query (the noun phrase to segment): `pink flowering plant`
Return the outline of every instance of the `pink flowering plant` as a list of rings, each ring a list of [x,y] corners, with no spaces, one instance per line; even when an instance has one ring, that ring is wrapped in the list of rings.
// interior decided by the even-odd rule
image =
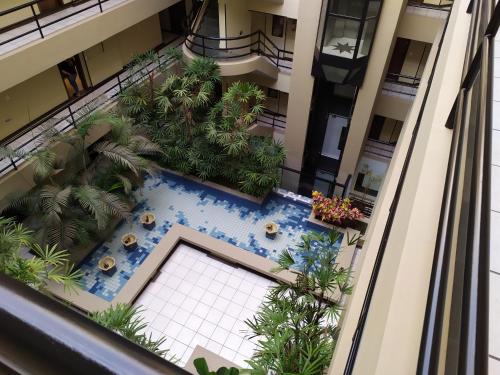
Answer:
[[[313,210],[315,217],[327,223],[338,225],[342,225],[347,222],[356,220],[361,218],[364,216],[359,209],[351,207],[351,202],[349,198],[342,199],[342,198],[335,196],[332,198],[325,197],[321,192],[313,191],[312,195],[313,199]]]

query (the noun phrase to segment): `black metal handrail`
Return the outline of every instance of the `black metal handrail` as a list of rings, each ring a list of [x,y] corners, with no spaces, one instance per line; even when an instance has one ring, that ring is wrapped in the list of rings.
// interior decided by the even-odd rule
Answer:
[[[419,86],[421,81],[421,77],[402,74],[392,73],[388,72],[386,76],[386,81],[416,88],[420,87]]]
[[[327,179],[322,177],[306,173],[306,172],[297,170],[283,165],[280,167],[281,171],[281,180],[282,184],[285,181],[284,176],[285,172],[290,173],[294,175],[294,178],[297,182],[295,190],[289,186],[282,186],[285,190],[292,191],[292,192],[310,197],[312,193],[312,189],[302,189],[300,181],[306,179],[323,182],[327,184],[328,188],[325,194],[328,196],[332,196],[338,190],[335,188],[339,188],[341,192],[339,195],[343,198],[347,197],[347,193],[352,176],[349,174],[346,179],[345,183],[338,183],[336,177],[332,180]]]
[[[101,108],[117,98],[117,97],[127,85],[141,81],[146,78],[146,74],[142,76],[131,76],[128,72],[127,66],[99,84],[93,87],[82,96],[61,106],[27,125],[17,132],[4,139],[0,143],[0,147],[8,147],[16,151],[24,149],[28,145],[33,146],[29,152],[34,152],[39,148],[45,134],[55,127],[62,133],[75,128],[78,121],[77,115],[81,110]],[[144,67],[148,72],[159,69],[172,62],[172,59],[161,53],[161,49],[157,47],[156,51],[158,55],[158,66],[153,61]],[[28,133],[50,121],[57,118],[50,126],[14,148],[9,146]],[[26,159],[13,157],[9,158],[9,164],[0,169],[0,177],[12,170],[17,170],[19,165]],[[90,101],[86,101],[85,98],[101,90],[102,88],[106,89]],[[103,97],[107,97],[103,102]],[[64,115],[67,110],[68,115]],[[177,47],[183,44],[181,42]],[[62,117],[58,118],[61,113]],[[108,93],[111,93],[108,98]],[[0,161],[5,159],[0,158]]]
[[[30,22],[35,22],[36,27],[6,40],[0,42],[0,46],[11,42],[15,40],[35,32],[39,32],[41,39],[46,38],[43,29],[71,17],[86,11],[90,9],[98,7],[100,13],[104,12],[102,4],[110,0],[97,0],[97,3],[81,8],[52,21],[42,24],[40,23],[41,15],[36,13],[34,6],[44,0],[35,0],[27,3],[16,6],[0,12],[0,17],[25,9],[30,9],[32,14],[31,16],[19,21],[12,25],[9,28],[16,24]],[[4,30],[0,29],[0,33]],[[4,27],[5,30],[8,27]]]
[[[73,374],[189,374],[188,372],[92,321],[82,314],[61,303],[54,300],[3,274],[0,274],[0,323],[1,337],[0,366],[2,373]]]
[[[441,0],[437,3],[429,3],[424,0],[410,0],[407,5],[410,6],[416,7],[433,9],[446,10],[450,10],[453,4],[453,0]]]
[[[264,109],[263,113],[258,116],[255,122],[263,123],[263,124],[271,126],[274,130],[276,128],[285,129],[286,127],[286,116],[282,114],[271,111],[267,109]]]
[[[186,38],[185,43],[186,47],[194,54],[205,57],[229,59],[237,58],[241,58],[256,54],[267,57],[276,67],[291,68],[290,64],[283,64],[283,62],[289,62],[293,61],[293,52],[281,49],[261,30],[257,30],[249,34],[232,37],[216,37],[203,35],[193,32]],[[238,42],[246,40],[250,42],[243,42],[244,44],[231,47],[227,47],[228,43]],[[222,43],[226,47],[221,47]]]

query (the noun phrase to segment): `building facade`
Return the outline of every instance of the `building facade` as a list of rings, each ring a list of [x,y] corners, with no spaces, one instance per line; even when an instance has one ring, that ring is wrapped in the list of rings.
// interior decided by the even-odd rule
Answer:
[[[453,122],[466,76],[480,43],[471,38],[485,35],[487,22],[493,17],[494,3],[486,1],[446,0],[141,0],[38,1],[34,4],[11,0],[0,3],[0,144],[11,149],[32,152],[38,136],[50,123],[64,128],[87,103],[109,103],[119,89],[134,56],[150,50],[161,51],[166,47],[178,47],[188,61],[200,56],[214,59],[220,67],[223,91],[236,81],[256,83],[266,94],[265,110],[252,126],[252,133],[270,135],[285,146],[286,158],[280,187],[309,197],[312,191],[349,196],[365,215],[360,228],[363,237],[351,262],[354,293],[346,298],[339,337],[328,374],[388,374],[439,373],[422,369],[423,334],[428,328],[430,295],[436,275],[436,247],[442,235],[443,205],[449,186],[450,161],[455,149]],[[14,191],[28,191],[35,186],[32,169],[19,158],[5,157],[0,160],[0,209]],[[440,373],[454,364],[452,358],[445,359],[452,337],[443,333],[437,365]],[[453,329],[452,304],[453,277],[442,282],[449,283],[442,332]],[[462,238],[453,231],[454,250]],[[92,143],[107,133],[96,131]],[[453,220],[467,213],[458,212]]]

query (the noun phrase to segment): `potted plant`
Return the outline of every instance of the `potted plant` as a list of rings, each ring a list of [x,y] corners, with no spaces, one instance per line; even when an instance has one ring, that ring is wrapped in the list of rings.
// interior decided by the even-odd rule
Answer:
[[[123,245],[125,249],[125,250],[130,251],[136,249],[138,245],[137,241],[137,237],[135,234],[131,233],[128,233],[121,237],[122,246]]]
[[[147,212],[140,216],[142,217],[140,219],[142,226],[148,230],[152,230],[155,226],[155,224],[156,218],[154,214],[150,212]]]
[[[313,211],[314,215],[317,219],[329,224],[342,227],[346,227],[351,222],[364,217],[360,210],[356,208],[352,208],[350,198],[343,198],[335,196],[332,198],[327,198],[320,192],[314,190],[312,194],[313,200]]]
[[[110,256],[105,256],[99,260],[98,265],[99,269],[106,275],[108,276],[112,276],[116,271],[116,262],[114,258]]]
[[[272,222],[271,223],[267,223],[265,227],[266,233],[266,237],[270,239],[275,239],[277,235],[278,231],[278,226],[276,223]]]

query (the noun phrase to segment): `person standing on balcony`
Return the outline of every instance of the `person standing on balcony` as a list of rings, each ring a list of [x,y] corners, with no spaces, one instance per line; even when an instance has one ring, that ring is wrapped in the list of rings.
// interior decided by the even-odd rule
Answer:
[[[59,65],[63,79],[67,79],[73,88],[74,92],[73,96],[78,96],[79,94],[79,89],[78,84],[76,80],[78,76],[78,73],[75,62],[74,62],[73,58],[69,58],[61,63]]]

